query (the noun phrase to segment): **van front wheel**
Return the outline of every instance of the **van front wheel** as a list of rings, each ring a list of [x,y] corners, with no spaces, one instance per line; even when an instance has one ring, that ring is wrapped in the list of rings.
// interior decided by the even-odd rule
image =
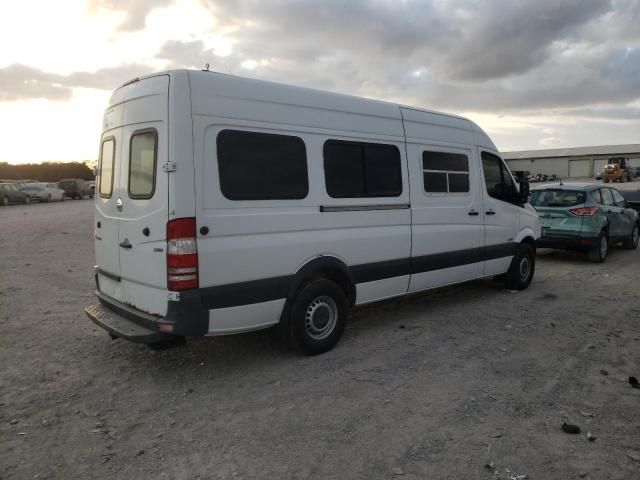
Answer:
[[[506,274],[505,283],[505,287],[510,290],[523,290],[527,288],[531,282],[535,271],[535,249],[527,243],[520,244],[516,253]]]
[[[345,328],[348,305],[347,297],[341,288],[333,282],[325,279],[316,279],[304,286],[295,299],[291,310],[290,325],[291,336],[295,349],[306,355],[315,355],[331,350],[338,342]]]

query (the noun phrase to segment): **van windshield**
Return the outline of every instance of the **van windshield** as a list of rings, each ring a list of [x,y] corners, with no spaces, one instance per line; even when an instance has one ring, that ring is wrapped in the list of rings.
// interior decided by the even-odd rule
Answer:
[[[556,189],[548,189],[544,190],[536,190],[531,192],[529,203],[535,207],[568,207],[578,205],[584,203],[586,197],[584,192],[580,191]]]

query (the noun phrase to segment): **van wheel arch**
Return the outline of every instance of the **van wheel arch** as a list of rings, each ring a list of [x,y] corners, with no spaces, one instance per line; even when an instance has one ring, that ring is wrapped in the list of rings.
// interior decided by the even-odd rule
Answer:
[[[536,247],[536,242],[532,237],[528,236],[521,241],[521,243],[525,243],[531,245],[534,249],[535,251]]]
[[[354,305],[356,300],[356,292],[355,283],[348,267],[344,262],[333,256],[321,256],[315,258],[307,263],[296,272],[291,286],[289,290],[287,301],[292,300],[305,285],[317,279],[326,279],[332,281],[342,288],[349,301],[350,305]]]
[[[274,336],[285,348],[290,349],[292,346],[292,341],[290,333],[290,322],[291,310],[297,296],[302,289],[307,285],[318,279],[324,279],[332,281],[342,289],[348,301],[349,306],[354,306],[356,299],[356,290],[355,283],[348,267],[344,262],[335,257],[326,255],[314,258],[300,268],[295,274],[289,290],[289,292],[278,323],[273,330]]]

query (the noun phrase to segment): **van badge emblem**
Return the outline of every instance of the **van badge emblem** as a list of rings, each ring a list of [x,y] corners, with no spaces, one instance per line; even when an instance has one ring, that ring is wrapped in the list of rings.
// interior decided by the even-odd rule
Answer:
[[[116,202],[116,206],[118,211],[121,212],[123,207],[123,203],[121,199],[122,198],[118,198]]]

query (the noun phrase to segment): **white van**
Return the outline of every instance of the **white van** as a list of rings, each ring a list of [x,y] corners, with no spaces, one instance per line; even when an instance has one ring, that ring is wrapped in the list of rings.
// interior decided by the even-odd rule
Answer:
[[[528,184],[518,186],[489,137],[471,121],[455,116],[382,102],[205,71],[177,70],[134,79],[116,90],[105,113],[98,171],[95,217],[96,291],[99,302],[84,310],[93,321],[115,337],[151,344],[170,338],[238,333],[275,326],[301,353],[316,354],[332,349],[343,332],[349,307],[483,277],[503,275],[509,289],[525,289],[531,281],[535,264],[535,244],[542,230],[535,210],[527,204]]]

